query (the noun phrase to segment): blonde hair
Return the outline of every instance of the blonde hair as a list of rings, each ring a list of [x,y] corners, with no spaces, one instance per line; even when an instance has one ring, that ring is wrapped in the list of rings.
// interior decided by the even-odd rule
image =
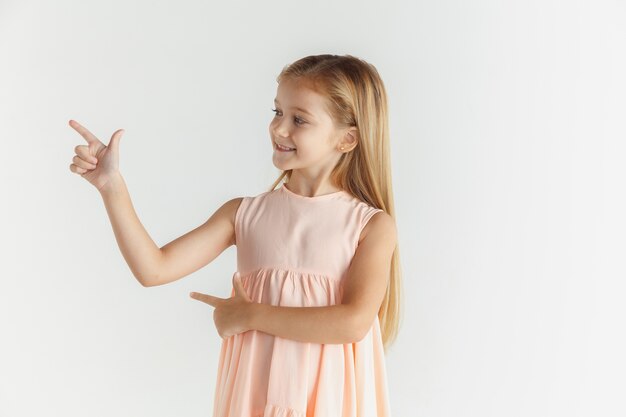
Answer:
[[[331,173],[331,181],[338,187],[348,192],[365,203],[383,210],[395,219],[395,215],[390,162],[387,96],[383,82],[375,67],[363,60],[350,55],[340,55],[323,54],[304,57],[284,67],[276,79],[278,83],[286,79],[297,79],[304,80],[318,93],[326,96],[328,112],[339,129],[356,125],[358,132],[358,146],[351,151],[344,153]],[[380,306],[378,314],[385,353],[387,349],[396,339],[400,326],[401,300],[401,275],[398,246],[396,246],[391,259],[390,274],[385,296]],[[283,178],[290,179],[292,170],[284,170],[269,189],[273,191]]]

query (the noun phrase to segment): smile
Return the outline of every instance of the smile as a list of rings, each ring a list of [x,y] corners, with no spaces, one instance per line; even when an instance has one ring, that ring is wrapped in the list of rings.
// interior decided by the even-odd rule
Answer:
[[[294,148],[290,148],[282,146],[275,142],[274,142],[277,149],[277,150],[282,151],[292,151],[296,149]]]

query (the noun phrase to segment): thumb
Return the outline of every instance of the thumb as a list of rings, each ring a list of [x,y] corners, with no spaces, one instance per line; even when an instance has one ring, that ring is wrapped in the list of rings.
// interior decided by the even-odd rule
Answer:
[[[118,129],[112,136],[108,145],[107,146],[108,148],[117,153],[119,152],[119,144],[121,136],[125,133],[125,129]]]
[[[243,296],[246,300],[251,301],[241,281],[240,275],[236,274],[233,279],[233,284],[235,291],[235,295]]]

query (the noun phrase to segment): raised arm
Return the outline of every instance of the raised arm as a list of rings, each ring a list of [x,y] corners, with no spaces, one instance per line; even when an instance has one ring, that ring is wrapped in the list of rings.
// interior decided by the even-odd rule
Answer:
[[[203,224],[161,248],[156,245],[139,220],[132,204],[128,190],[119,169],[119,143],[124,129],[118,129],[112,136],[107,146],[87,129],[75,120],[70,120],[68,124],[85,139],[87,145],[76,145],[75,154],[69,171],[79,175],[96,187],[103,199],[120,250],[136,279],[144,286],[160,285],[176,280],[193,272],[210,262],[234,242],[234,215],[242,198],[235,198],[225,203]]]
[[[234,221],[235,214],[243,198],[239,197],[228,201],[218,208],[206,222],[162,247],[161,263],[157,271],[151,279],[152,285],[162,285],[176,280],[188,275],[213,261],[218,256],[227,248],[235,244]]]
[[[145,287],[162,285],[177,280],[194,272],[212,261],[227,248],[234,244],[234,215],[242,198],[231,199],[218,208],[206,222],[160,248],[154,242],[139,220],[134,209],[125,182],[119,174],[100,191],[119,246],[123,256],[137,280]]]

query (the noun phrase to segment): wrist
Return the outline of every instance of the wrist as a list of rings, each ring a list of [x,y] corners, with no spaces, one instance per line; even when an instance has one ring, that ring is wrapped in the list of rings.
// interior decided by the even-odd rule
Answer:
[[[265,306],[261,303],[251,302],[248,307],[247,315],[246,326],[248,330],[257,330],[257,325],[262,314],[263,306]]]
[[[102,196],[109,194],[114,194],[122,190],[125,184],[123,178],[119,172],[112,175],[110,179],[102,186],[98,190]]]

